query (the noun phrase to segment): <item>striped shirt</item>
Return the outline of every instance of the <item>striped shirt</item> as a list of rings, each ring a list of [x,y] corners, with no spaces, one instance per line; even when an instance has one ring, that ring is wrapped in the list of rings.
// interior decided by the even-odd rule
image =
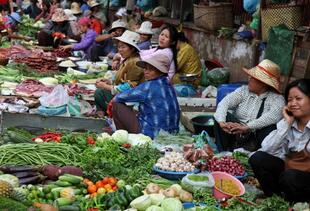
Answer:
[[[282,117],[282,110],[285,104],[283,96],[279,94],[269,91],[264,93],[259,96],[249,91],[248,86],[242,86],[226,96],[219,104],[215,113],[214,116],[217,122],[226,122],[226,116],[229,109],[235,117],[240,121],[244,123],[252,130],[260,129],[270,125],[276,124]],[[258,114],[262,101],[265,97],[266,98],[262,115],[258,119],[256,118]]]
[[[139,102],[139,110],[138,119],[140,124],[140,128],[142,133],[149,136],[153,139],[161,129],[170,133],[174,133],[178,132],[179,127],[180,111],[175,91],[172,85],[169,84],[167,77],[162,76],[153,80],[147,81],[130,90],[125,91],[117,95],[114,100],[116,102],[128,103],[129,102]]]

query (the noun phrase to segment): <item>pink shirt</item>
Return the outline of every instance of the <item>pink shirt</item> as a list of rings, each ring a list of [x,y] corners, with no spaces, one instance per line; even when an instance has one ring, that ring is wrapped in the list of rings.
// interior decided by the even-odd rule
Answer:
[[[169,48],[160,49],[156,48],[151,48],[153,49],[145,50],[141,50],[140,53],[141,60],[143,60],[152,57],[153,55],[160,54],[166,55],[169,58],[170,62],[170,67],[168,71],[168,76],[169,80],[171,80],[175,73],[175,64],[173,60],[173,53],[171,49]]]

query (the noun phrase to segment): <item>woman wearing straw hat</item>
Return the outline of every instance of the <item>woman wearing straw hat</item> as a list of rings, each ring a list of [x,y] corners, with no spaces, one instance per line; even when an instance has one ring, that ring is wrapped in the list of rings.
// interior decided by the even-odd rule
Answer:
[[[156,54],[151,57],[147,58],[142,61],[137,62],[137,65],[144,68],[144,76],[147,81],[132,89],[125,91],[115,96],[113,100],[113,119],[117,129],[124,129],[131,133],[142,133],[152,138],[153,138],[162,130],[172,133],[178,132],[179,128],[180,111],[175,91],[167,78],[167,74],[170,66],[170,58],[162,54]],[[131,107],[124,105],[127,103],[139,103],[139,107],[138,116]]]
[[[81,32],[78,22],[77,23],[78,18],[73,14],[72,10],[68,9],[65,9],[64,11],[67,16],[68,16],[68,20],[70,24],[71,29],[74,36],[79,37],[80,37],[81,33]]]
[[[262,148],[250,157],[249,162],[260,185],[264,192],[265,196],[269,197],[274,194],[283,195],[286,200],[294,203],[299,202],[310,202],[310,79],[299,79],[292,82],[287,86],[284,94],[287,105],[283,109],[283,119],[277,123],[277,129],[271,132],[262,142]]]
[[[280,90],[280,69],[278,65],[267,59],[265,59],[253,68],[250,69],[242,68],[249,76],[249,81],[247,86],[243,86],[228,95],[220,102],[214,115],[215,121],[215,133],[216,143],[220,151],[233,150],[234,148],[243,147],[251,151],[257,150],[260,146],[263,140],[271,131],[275,129],[275,125],[282,117],[282,109],[285,104],[283,96],[279,94]]]
[[[152,23],[149,21],[145,21],[144,23],[143,21],[140,27],[137,31],[140,35],[140,40],[138,44],[139,48],[142,50],[147,50],[151,48],[151,39],[153,34],[152,27]]]
[[[57,8],[51,19],[51,21],[47,22],[44,28],[44,29],[39,32],[38,37],[39,45],[44,46],[54,46],[54,47],[58,46],[62,39],[66,37],[71,37],[69,38],[77,39],[77,38],[73,33],[69,21],[68,23],[68,18],[63,9],[59,8]]]
[[[108,104],[115,94],[131,88],[136,86],[144,81],[143,70],[135,64],[138,61],[140,61],[139,50],[137,43],[139,39],[139,34],[128,30],[123,33],[122,36],[113,38],[118,41],[117,43],[118,51],[124,60],[122,62],[116,74],[114,82],[99,79],[96,84],[97,89],[95,93],[95,101],[99,116],[106,112]]]
[[[92,53],[91,60],[94,61],[99,61],[99,56],[107,56],[109,55],[112,59],[113,57],[117,51],[117,50],[113,42],[113,38],[121,36],[125,31],[127,27],[127,25],[125,22],[121,21],[118,20],[113,22],[108,34],[105,34],[97,36],[96,40],[97,46],[96,46],[92,49]]]
[[[72,13],[76,18],[77,16],[77,19],[81,18],[82,14],[82,10],[80,9],[80,5],[76,2],[72,2],[70,8],[70,9],[72,12]]]
[[[62,46],[61,49],[64,50],[68,50],[77,51],[81,50],[83,51],[85,55],[85,59],[90,59],[90,52],[91,48],[95,45],[95,39],[97,35],[97,34],[94,30],[90,28],[90,19],[86,17],[82,17],[78,22],[80,29],[81,33],[85,34],[84,35],[79,43],[71,45]]]
[[[11,40],[15,39],[19,40],[23,40],[30,41],[31,39],[32,38],[28,37],[18,34],[18,24],[22,23],[21,22],[21,17],[18,13],[14,12],[8,15],[3,18],[4,22],[4,24],[5,25],[1,26],[2,30],[6,31],[7,35],[7,37]],[[0,36],[1,38],[1,34]]]

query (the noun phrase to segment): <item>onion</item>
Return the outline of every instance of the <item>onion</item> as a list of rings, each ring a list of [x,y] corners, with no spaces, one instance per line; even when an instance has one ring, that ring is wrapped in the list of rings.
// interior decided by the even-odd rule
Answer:
[[[172,197],[172,198],[176,196],[176,192],[173,188],[169,188],[165,190],[164,189],[163,194],[167,197]]]
[[[146,190],[146,191],[148,194],[159,193],[160,189],[161,189],[160,186],[157,185],[153,183],[151,183],[147,185]]]

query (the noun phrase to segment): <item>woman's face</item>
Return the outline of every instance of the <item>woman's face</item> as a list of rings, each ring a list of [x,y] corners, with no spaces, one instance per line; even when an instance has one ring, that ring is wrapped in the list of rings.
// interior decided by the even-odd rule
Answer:
[[[117,38],[118,37],[120,36],[124,33],[124,29],[122,28],[116,28],[113,32]]]
[[[249,77],[248,86],[249,91],[254,93],[257,94],[261,94],[268,90],[267,89],[268,86],[262,82],[252,77]]]
[[[118,51],[123,58],[129,58],[134,52],[134,48],[132,48],[128,45],[123,42],[119,41],[118,42],[117,47],[118,45]]]
[[[145,41],[149,40],[149,36],[151,35],[144,34],[140,34],[140,40],[141,42],[145,42]]]
[[[82,32],[83,33],[87,32],[88,28],[88,26],[86,25],[79,25],[81,33]]]
[[[152,80],[160,76],[160,72],[156,70],[157,69],[152,66],[153,65],[146,64],[146,65],[144,69],[144,74],[145,80]]]
[[[294,87],[290,89],[288,96],[288,101],[287,105],[289,109],[292,113],[294,117],[298,119],[303,118],[305,117],[310,118],[310,98],[302,92],[296,87]]]
[[[171,39],[170,36],[170,32],[166,29],[165,29],[160,33],[159,38],[159,46],[162,48],[166,48],[170,47],[171,44],[170,39]]]

